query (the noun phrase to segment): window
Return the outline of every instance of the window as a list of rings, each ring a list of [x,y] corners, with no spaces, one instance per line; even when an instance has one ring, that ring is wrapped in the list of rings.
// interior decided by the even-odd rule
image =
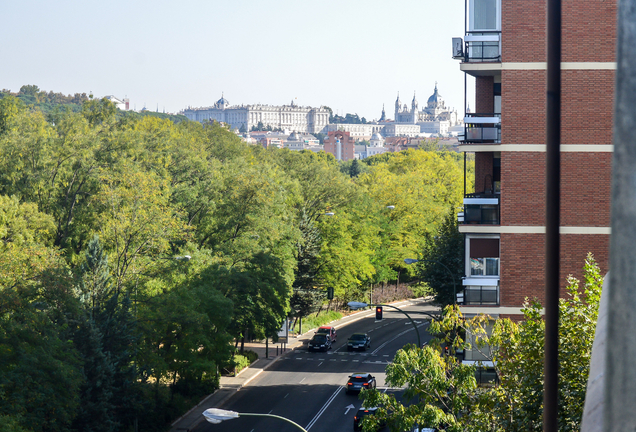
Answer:
[[[469,272],[466,272],[471,276],[499,276],[499,238],[475,238],[469,238]]]
[[[470,0],[469,5],[470,31],[495,31],[500,30],[500,0]]]

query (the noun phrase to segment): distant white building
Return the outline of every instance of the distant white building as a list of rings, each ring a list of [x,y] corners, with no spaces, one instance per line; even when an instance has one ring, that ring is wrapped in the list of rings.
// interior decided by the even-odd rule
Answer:
[[[384,147],[385,141],[381,134],[377,133],[374,133],[370,140],[370,145],[355,145],[355,155],[356,159],[362,159],[379,154],[390,151],[388,148]]]
[[[391,136],[416,137],[420,135],[421,131],[421,126],[414,124],[385,123],[382,130],[382,134],[387,137]]]
[[[262,126],[266,128],[270,126],[275,129],[288,130],[293,132],[314,133],[321,132],[329,122],[329,111],[325,108],[300,107],[294,101],[289,105],[278,106],[266,105],[241,105],[232,106],[223,96],[211,107],[191,108],[181,111],[188,119],[201,122],[212,120],[229,124],[232,129],[250,131],[254,127]]]
[[[328,124],[322,133],[327,134],[330,132],[340,131],[345,132],[349,132],[351,137],[357,141],[364,140],[369,140],[374,133],[381,132],[384,127],[384,124],[374,123],[359,124],[340,123],[336,124]]]
[[[125,110],[125,111],[129,110],[129,98],[119,99],[112,95],[109,95],[104,97],[106,99],[114,103],[117,108],[121,110]]]
[[[436,82],[433,95],[428,98],[426,106],[420,111],[419,106],[415,96],[413,98],[410,110],[406,104],[402,104],[398,95],[395,104],[395,124],[407,124],[419,126],[419,132],[442,136],[448,135],[450,128],[461,124],[462,120],[459,118],[456,110],[448,108],[438,90]],[[402,136],[400,133],[393,136]],[[385,136],[392,136],[386,133]]]

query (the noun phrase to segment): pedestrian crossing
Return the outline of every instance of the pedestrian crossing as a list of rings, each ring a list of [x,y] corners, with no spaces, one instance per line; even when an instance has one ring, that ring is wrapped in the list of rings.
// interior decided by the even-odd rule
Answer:
[[[282,357],[281,360],[296,361],[306,361],[310,362],[317,361],[322,362],[326,361],[333,362],[355,362],[367,364],[390,364],[389,355],[383,355],[368,353],[338,352],[329,352],[316,355],[314,354],[299,352]]]

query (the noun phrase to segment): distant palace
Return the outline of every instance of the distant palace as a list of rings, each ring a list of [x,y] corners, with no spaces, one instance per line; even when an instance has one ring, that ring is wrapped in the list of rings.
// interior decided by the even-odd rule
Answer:
[[[294,101],[289,105],[276,106],[270,105],[232,105],[222,96],[212,107],[190,108],[181,111],[188,119],[201,122],[213,120],[227,124],[234,130],[248,132],[255,128],[269,128],[282,131],[313,134],[318,133],[327,134],[334,131],[347,131],[357,141],[370,139],[372,135],[378,133],[385,137],[397,136],[410,137],[435,136],[448,136],[458,126],[462,126],[462,122],[455,110],[448,108],[438,91],[436,82],[433,95],[428,98],[426,106],[420,110],[415,95],[411,104],[411,109],[401,103],[399,95],[395,103],[395,120],[387,119],[384,107],[379,121],[363,124],[329,124],[330,111],[326,107],[315,108],[298,106]]]
[[[317,108],[297,106],[293,101],[290,105],[277,106],[267,105],[239,105],[231,106],[223,96],[212,107],[196,108],[189,108],[183,111],[183,115],[191,120],[200,122],[212,120],[229,124],[231,128],[245,131],[249,131],[254,127],[258,127],[260,122],[265,129],[269,126],[275,129],[287,130],[291,132],[312,133],[319,133],[328,125],[330,112],[324,107]]]

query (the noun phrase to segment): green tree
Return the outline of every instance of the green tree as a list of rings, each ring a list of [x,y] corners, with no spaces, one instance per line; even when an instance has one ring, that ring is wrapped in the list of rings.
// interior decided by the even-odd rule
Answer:
[[[524,319],[518,323],[505,318],[494,320],[484,315],[469,319],[463,317],[457,306],[448,306],[444,309],[443,320],[431,322],[430,332],[438,336],[429,347],[401,350],[387,369],[387,382],[391,385],[406,385],[407,404],[399,403],[389,396],[375,391],[363,393],[367,406],[377,405],[384,406],[383,415],[396,430],[404,430],[414,424],[419,424],[451,431],[542,431],[544,338],[545,328],[541,305],[537,301],[527,302],[523,311]],[[593,341],[603,280],[596,263],[590,253],[585,261],[583,286],[573,277],[568,277],[567,298],[560,299],[559,356],[559,405],[558,420],[559,430],[568,431],[580,430]],[[454,355],[443,355],[446,345],[450,350],[465,348],[479,352],[494,365],[499,381],[487,387],[476,387],[474,380],[474,369],[460,364]]]
[[[10,415],[23,427],[35,431],[67,431],[79,407],[79,388],[83,381],[81,374],[81,360],[71,340],[68,330],[71,323],[67,318],[77,316],[79,308],[69,288],[72,284],[67,267],[56,250],[51,247],[52,219],[38,211],[34,204],[20,204],[16,198],[0,197],[0,303],[0,415]]]
[[[458,228],[457,213],[452,206],[448,212],[434,237],[428,234],[420,260],[417,264],[417,272],[420,279],[428,283],[434,293],[436,303],[444,306],[456,303],[455,295],[462,289],[461,282],[464,272],[464,239]]]
[[[299,226],[301,237],[297,242],[297,247],[296,258],[297,264],[294,275],[293,292],[290,302],[291,310],[291,316],[297,318],[301,318],[306,316],[315,311],[325,298],[325,292],[320,275],[320,252],[322,244],[322,240],[320,231],[314,222],[309,217],[304,211],[301,213]]]

